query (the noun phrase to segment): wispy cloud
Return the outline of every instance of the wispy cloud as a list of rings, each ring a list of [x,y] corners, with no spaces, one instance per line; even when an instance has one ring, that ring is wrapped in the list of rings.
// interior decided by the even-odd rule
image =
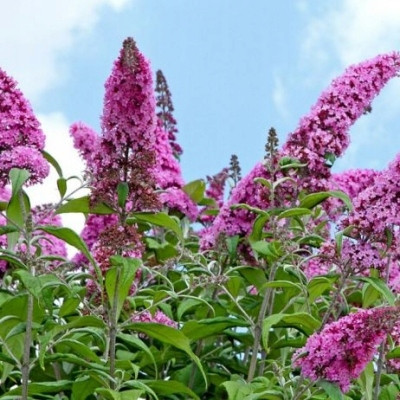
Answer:
[[[89,33],[95,26],[99,19],[100,13],[105,6],[116,12],[121,11],[131,0],[43,0],[39,1],[23,0],[4,1],[1,10],[0,39],[0,66],[18,80],[23,91],[32,100],[36,100],[49,88],[62,79],[66,67],[60,61],[59,56],[74,47],[82,36]]]
[[[277,74],[275,74],[274,79],[274,85],[272,93],[272,100],[275,107],[280,117],[285,118],[289,115],[289,108],[288,110],[286,91],[284,84],[281,77]]]
[[[328,62],[334,55],[344,67],[345,66],[373,56],[379,53],[400,49],[400,2],[396,0],[351,0],[342,0],[338,2],[324,2],[317,11],[317,15],[312,16],[306,30],[306,38],[303,44],[304,50],[308,57],[321,61]],[[303,12],[311,13],[311,9],[303,8]]]

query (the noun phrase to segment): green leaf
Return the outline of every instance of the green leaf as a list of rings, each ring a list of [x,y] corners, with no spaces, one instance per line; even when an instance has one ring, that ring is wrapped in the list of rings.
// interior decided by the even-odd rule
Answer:
[[[268,352],[269,350],[268,342],[269,340],[269,336],[271,328],[279,322],[281,321],[281,320],[284,316],[284,314],[273,314],[264,319],[262,329],[262,341],[264,349]]]
[[[265,350],[268,351],[269,349],[268,343],[270,330],[273,326],[282,327],[291,327],[296,329],[304,333],[308,336],[318,329],[320,325],[320,321],[317,320],[309,314],[301,312],[297,313],[291,314],[274,314],[264,319],[263,323],[262,332],[262,339],[263,345]]]
[[[254,183],[256,183],[260,184],[265,187],[271,190],[273,186],[271,181],[261,177],[258,177],[254,179]]]
[[[9,173],[10,181],[11,179],[12,191],[12,197],[17,196],[19,192],[22,188],[24,184],[29,179],[30,175],[29,171],[28,171],[24,169],[12,168]]]
[[[229,207],[233,210],[240,209],[244,209],[248,211],[253,212],[259,215],[269,215],[267,212],[259,208],[251,206],[245,203],[237,203],[239,204],[234,204]]]
[[[243,280],[244,279],[239,276],[233,276],[228,279],[228,280],[226,284],[226,287],[230,294],[235,298],[239,296],[241,289],[244,289]]]
[[[318,205],[329,197],[329,194],[326,192],[319,192],[317,193],[312,193],[308,195],[305,196],[300,202],[299,207],[311,209]]]
[[[376,299],[377,301],[381,296],[381,294],[375,287],[368,283],[367,283],[363,286],[362,291],[362,308],[368,308],[375,303]]]
[[[300,237],[297,243],[301,245],[302,244],[308,245],[317,248],[321,247],[320,246],[325,240],[324,238],[318,235],[306,235],[308,236]]]
[[[305,163],[300,163],[297,159],[289,157],[282,157],[279,161],[280,169],[299,168],[301,168],[307,166],[307,164]]]
[[[266,214],[258,215],[254,222],[252,232],[250,236],[249,237],[249,241],[252,242],[258,241],[262,239],[263,230],[265,225],[270,218],[270,216],[267,212]]]
[[[268,282],[267,277],[266,279],[265,273],[262,269],[251,267],[240,267],[239,269],[239,273],[252,285],[256,287],[258,291],[260,291],[264,284]]]
[[[2,353],[0,353],[0,361],[5,362],[11,365],[16,365],[16,364],[15,360]]]
[[[120,400],[139,400],[143,398],[142,396],[144,392],[141,390],[128,390],[126,391],[119,392]]]
[[[272,262],[273,262],[279,259],[282,255],[281,247],[280,243],[275,241],[271,242],[261,241],[259,241],[251,243],[251,248],[259,254],[265,257],[267,261]]]
[[[247,327],[249,324],[245,321],[236,318],[224,317],[218,317],[214,318],[211,318],[198,321],[192,320],[185,323],[182,329],[182,331],[186,336],[192,342],[196,341],[202,338],[206,338],[220,333],[229,328],[236,327]]]
[[[396,399],[398,398],[399,390],[395,385],[390,385],[383,387],[381,391],[379,396],[379,400],[391,400]]]
[[[341,191],[330,191],[328,192],[331,197],[334,197],[340,199],[345,205],[348,210],[351,211],[353,210],[353,206],[350,198],[347,194]]]
[[[59,178],[57,181],[57,185],[59,193],[60,193],[60,197],[63,198],[67,190],[67,180],[64,178]]]
[[[296,184],[296,180],[290,177],[282,177],[273,183],[273,190],[274,190],[283,183],[287,181],[290,181]]]
[[[206,186],[204,180],[199,179],[188,183],[182,188],[185,193],[194,201],[192,202],[198,203],[203,199]]]
[[[98,267],[88,248],[86,244],[80,236],[70,228],[61,227],[53,226],[40,226],[37,228],[45,232],[62,240],[68,244],[74,247],[84,254],[92,264],[96,270],[98,275],[98,279],[100,280],[102,274],[98,272]]]
[[[188,311],[192,309],[202,303],[201,301],[197,299],[189,298],[190,299],[186,299],[180,302],[177,309],[177,317],[179,321],[181,320],[183,315]]]
[[[43,382],[37,383],[33,382],[28,384],[28,394],[31,395],[49,393],[58,393],[65,390],[69,390],[72,385],[72,381],[66,380],[58,380],[60,381]],[[21,386],[6,393],[6,395],[17,395],[21,394],[21,390],[22,390]]]
[[[324,158],[326,161],[325,165],[330,168],[333,166],[337,158],[334,153],[327,152],[324,156]]]
[[[312,193],[304,197],[300,202],[299,207],[312,209],[313,208],[325,200],[330,197],[334,197],[339,199],[343,201],[347,208],[351,211],[352,209],[352,204],[350,199],[348,195],[341,191],[327,191],[329,192],[324,192]]]
[[[60,178],[64,177],[63,176],[62,170],[59,164],[53,156],[52,156],[47,152],[43,150],[41,152],[43,156],[55,169]]]
[[[190,396],[189,398],[192,399],[199,400],[199,397],[191,390],[186,386],[180,382],[175,380],[170,380],[166,381],[160,380],[143,380],[142,382],[144,383],[152,389],[158,394],[166,396],[177,394],[182,394]]]
[[[105,281],[106,290],[111,309],[113,305],[116,300],[116,319],[118,320],[121,311],[124,303],[129,294],[137,270],[141,265],[141,259],[126,258],[119,256],[112,256],[110,260],[112,267],[107,270]]]
[[[268,287],[277,288],[281,288],[294,289],[298,292],[301,292],[302,290],[301,286],[300,285],[290,281],[282,280],[278,280],[274,281],[268,282],[263,285],[263,288]]]
[[[331,289],[333,284],[337,279],[337,277],[330,278],[324,277],[315,277],[311,279],[312,280],[308,283],[307,287],[309,295],[309,302],[311,303],[322,294],[326,291]]]
[[[59,310],[59,315],[60,317],[64,317],[69,315],[75,313],[78,308],[80,303],[81,303],[81,299],[79,297],[75,298],[76,297],[73,297],[65,299],[62,305]]]
[[[353,280],[358,280],[369,283],[371,285],[379,292],[380,292],[383,297],[388,303],[389,305],[394,306],[395,304],[395,300],[396,300],[395,296],[386,284],[385,282],[378,278],[368,277],[363,277],[355,276],[351,278],[355,279]]]
[[[364,394],[365,398],[365,400],[373,400],[373,390],[374,376],[375,376],[373,364],[371,361],[370,363],[368,363],[366,367],[360,376],[357,381],[359,382],[362,389],[362,393]]]
[[[323,380],[317,381],[317,385],[321,387],[327,394],[329,399],[332,400],[341,400],[343,399],[343,395],[338,386],[330,382]]]
[[[103,329],[106,327],[105,322],[100,318],[93,315],[89,315],[87,316],[80,316],[75,318],[71,321],[64,325],[58,325],[55,329],[59,332],[65,331],[69,329],[84,327],[95,327]]]
[[[242,400],[244,399],[253,392],[251,385],[244,382],[238,381],[226,381],[228,382],[223,382],[221,386],[223,386],[225,389],[228,395],[228,400]]]
[[[57,276],[51,274],[36,276],[31,275],[31,273],[25,270],[19,270],[15,273],[21,281],[25,287],[33,296],[39,300],[42,298],[44,288],[50,285],[54,286],[55,285],[64,285]]]
[[[197,203],[202,206],[207,206],[212,208],[214,209],[216,210],[213,210],[218,212],[218,206],[216,200],[212,198],[205,197],[200,201]]]
[[[198,357],[191,350],[189,338],[182,333],[182,332],[171,327],[160,324],[154,323],[144,323],[136,322],[130,324],[125,327],[125,329],[129,329],[144,333],[149,336],[162,342],[166,344],[171,345],[183,351],[192,359],[199,369],[203,376],[204,380],[207,386],[207,378],[205,374],[204,370]]]
[[[64,204],[59,207],[56,211],[56,214],[69,213],[82,213],[89,214],[87,213],[104,215],[109,214],[113,214],[114,210],[110,207],[104,203],[99,203],[92,206],[90,204],[90,196],[84,196],[79,198],[69,200]]]
[[[392,350],[386,354],[386,359],[389,359],[400,358],[400,347],[396,347],[396,348]]]
[[[58,340],[57,346],[66,346],[71,349],[73,350],[72,353],[83,358],[94,362],[100,364],[102,363],[101,359],[86,345],[82,343],[77,340],[71,339],[63,339],[59,341]]]
[[[16,231],[7,234],[7,247],[9,250],[13,250],[18,241],[20,234],[21,229],[24,227],[25,221],[24,219],[31,210],[29,198],[26,193],[22,191],[22,200],[18,193],[13,195],[7,206],[6,215],[8,219],[17,229]]]
[[[139,349],[145,352],[147,356],[149,356],[150,360],[153,362],[155,370],[157,375],[158,371],[157,364],[156,362],[153,354],[147,345],[139,338],[133,335],[120,333],[117,336],[119,339],[134,347]]]
[[[103,399],[112,400],[136,400],[140,399],[141,395],[143,394],[143,390],[130,390],[121,392],[121,391],[118,392],[110,389],[102,388],[98,388],[95,392],[101,395]]]
[[[6,211],[8,204],[8,202],[6,201],[0,201],[0,211]]]
[[[16,226],[12,225],[2,225],[4,226],[0,226],[0,235],[6,234],[14,232],[18,232],[18,228]]]
[[[20,268],[25,269],[28,267],[20,261],[17,257],[14,257],[6,252],[4,249],[0,249],[0,259],[3,260],[4,260]]]
[[[239,241],[239,235],[237,235],[230,237],[226,238],[226,243],[229,255],[230,255],[231,259],[236,259],[237,253],[237,248]]]
[[[118,205],[121,207],[124,207],[129,194],[129,187],[127,183],[125,182],[119,182],[117,186]]]
[[[86,400],[86,398],[94,393],[96,388],[100,386],[99,382],[87,375],[83,375],[85,376],[81,376],[74,380],[72,387],[72,396],[71,400]]]
[[[306,215],[310,215],[311,213],[310,209],[306,208],[294,208],[283,211],[279,214],[278,219],[286,218],[303,216]]]
[[[177,220],[167,214],[163,212],[158,213],[144,212],[134,213],[132,217],[127,219],[127,223],[141,222],[145,222],[168,229],[174,232],[180,240],[183,240],[183,233],[181,228]]]

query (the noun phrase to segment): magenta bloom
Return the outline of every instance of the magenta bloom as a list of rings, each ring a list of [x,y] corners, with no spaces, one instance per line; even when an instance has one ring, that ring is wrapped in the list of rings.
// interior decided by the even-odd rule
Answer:
[[[188,195],[187,193],[180,188],[170,187],[160,194],[160,202],[171,210],[175,210],[187,216],[191,221],[195,221],[198,215],[198,210],[197,206]]]
[[[229,172],[228,168],[223,168],[220,172],[212,176],[207,176],[207,182],[208,184],[205,195],[210,198],[215,200],[216,207],[209,206],[203,208],[202,212],[212,209],[221,208],[224,203],[224,198],[225,188],[226,182],[229,177]],[[203,214],[200,218],[202,223],[209,224],[213,222],[215,218],[215,215],[211,215]]]
[[[327,179],[330,175],[330,170],[325,158],[331,155],[335,157],[340,157],[349,145],[348,131],[352,124],[363,114],[371,110],[371,102],[389,80],[398,74],[400,67],[400,53],[392,53],[382,55],[347,68],[344,74],[334,80],[331,84],[322,94],[315,105],[311,109],[310,113],[301,119],[298,128],[290,134],[283,148],[284,154],[294,157],[307,164],[307,170],[309,177],[305,177],[305,186],[314,189],[316,181],[309,178]]]
[[[149,311],[141,312],[137,314],[133,314],[131,318],[133,322],[146,322],[157,323],[161,324],[175,328],[177,328],[178,324],[174,321],[172,320],[161,311],[157,310],[153,316]]]
[[[108,227],[117,223],[119,217],[115,214],[105,215],[100,215],[92,214],[88,216],[83,229],[80,234],[81,238],[83,239],[90,250],[92,250],[93,246],[99,239],[102,232]],[[87,258],[81,253],[77,253],[72,260],[78,267],[82,267],[83,265],[88,263]]]
[[[348,392],[352,380],[358,377],[376,353],[378,347],[385,337],[392,329],[394,324],[399,317],[399,309],[392,307],[384,307],[366,310],[360,310],[325,326],[321,332],[315,333],[308,338],[306,345],[295,353],[293,359],[293,366],[301,368],[302,375],[314,381],[322,379],[338,384],[343,392]]]
[[[154,149],[156,157],[155,174],[155,180],[158,187],[163,189],[158,198],[162,204],[171,210],[176,210],[185,215],[192,221],[196,220],[198,213],[197,206],[186,193],[182,190],[184,183],[179,162],[175,157],[171,145],[167,131],[162,126],[162,121],[158,119],[155,133],[156,139]]]
[[[380,176],[381,172],[375,170],[369,169],[355,169],[353,170],[348,170],[340,173],[332,174],[331,181],[331,190],[339,190],[343,191],[348,194],[351,199],[353,199],[361,193],[364,190],[373,184],[378,176]]]
[[[219,234],[223,232],[229,236],[233,236],[237,234],[246,234],[250,232],[255,218],[255,214],[247,210],[241,209],[231,209],[231,206],[240,203],[245,203],[252,206],[266,208],[268,204],[268,190],[260,184],[254,183],[254,179],[258,177],[263,177],[269,179],[268,174],[264,165],[258,162],[249,174],[242,178],[232,192],[231,196],[221,209],[212,226],[203,233],[201,240],[201,244],[202,248],[207,248],[212,247],[217,239]]]
[[[400,225],[399,201],[400,191],[399,183],[400,177],[400,154],[398,154],[393,162],[391,162],[387,170],[383,171],[375,180],[373,185],[372,185],[358,195],[353,202],[354,206],[354,210],[349,217],[344,223],[346,225],[355,225],[360,234],[370,236],[372,233],[376,237],[383,234],[385,228],[395,225]]]
[[[156,156],[156,180],[158,185],[161,189],[165,189],[173,187],[180,188],[183,186],[184,182],[182,176],[181,169],[178,160],[174,157],[167,131],[162,127],[162,123],[160,119],[158,119],[155,133],[156,139],[154,149]]]
[[[93,172],[94,180],[93,201],[105,201],[110,204],[116,206],[116,200],[115,195],[117,186],[121,182],[127,183],[129,188],[129,195],[128,200],[132,211],[157,209],[159,205],[154,190],[156,184],[154,175],[155,159],[154,145],[156,141],[155,130],[156,125],[155,104],[150,66],[132,38],[128,38],[124,42],[119,58],[115,62],[112,72],[105,84],[104,108],[102,118],[102,137],[93,158],[94,165]]]
[[[395,348],[400,346],[400,321],[398,321],[394,326],[390,334],[394,343]],[[400,357],[388,360],[388,364],[392,369],[398,373],[400,372]]]
[[[40,182],[48,175],[50,168],[40,152],[44,147],[45,138],[40,126],[39,122],[35,116],[29,103],[24,97],[22,93],[17,87],[17,83],[2,70],[0,68],[0,151],[1,155],[0,160],[0,184],[5,185],[8,180],[8,174],[12,168],[28,169],[31,175],[28,184],[32,184]]]
[[[331,84],[322,94],[309,113],[301,119],[298,128],[290,134],[279,156],[287,156],[298,159],[302,163],[308,164],[298,180],[299,187],[304,188],[311,192],[329,189],[328,180],[331,174],[327,159],[331,156],[338,157],[343,154],[349,143],[348,131],[351,126],[361,115],[370,110],[371,102],[389,80],[398,74],[400,67],[400,53],[388,53],[347,68],[344,74],[334,80]],[[207,232],[207,243],[202,242],[203,247],[207,247],[213,244],[220,233],[231,235],[248,233],[255,219],[255,214],[247,211],[239,210],[230,211],[230,206],[236,203],[245,202],[250,205],[263,209],[269,206],[265,188],[260,185],[254,183],[254,177],[271,178],[261,164],[257,164],[232,192],[232,196],[224,206],[215,221],[212,230]],[[289,190],[285,197],[291,197],[289,186]]]
[[[93,165],[93,156],[96,151],[99,144],[99,135],[91,128],[87,125],[82,122],[76,122],[71,125],[69,130],[70,134],[73,139],[74,147],[78,150],[80,155],[86,163],[86,164],[90,169]]]

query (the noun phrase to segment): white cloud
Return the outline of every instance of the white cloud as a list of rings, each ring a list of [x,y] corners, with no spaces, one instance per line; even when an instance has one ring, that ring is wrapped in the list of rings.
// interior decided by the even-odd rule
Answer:
[[[317,17],[312,17],[307,29],[304,49],[309,59],[314,58],[318,61],[329,62],[333,52],[343,66],[358,62],[383,52],[399,49],[400,27],[400,2],[395,0],[341,0],[338,7],[338,2],[326,2],[319,11]],[[312,11],[308,8],[307,14]]]
[[[286,91],[282,79],[279,75],[275,74],[274,79],[274,85],[272,93],[272,100],[275,107],[278,112],[282,118],[286,118],[289,114],[289,110],[288,109]]]
[[[62,79],[65,68],[57,58],[78,43],[81,35],[88,34],[98,21],[100,11],[106,6],[117,12],[133,0],[42,0],[38,1],[26,0],[4,1],[1,10],[0,39],[0,67],[4,69],[18,81],[22,90],[30,100],[36,100],[49,88]]]

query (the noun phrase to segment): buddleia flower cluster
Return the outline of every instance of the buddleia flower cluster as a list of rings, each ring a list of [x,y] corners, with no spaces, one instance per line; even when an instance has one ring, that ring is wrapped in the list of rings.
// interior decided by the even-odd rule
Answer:
[[[338,384],[343,392],[348,392],[352,380],[358,378],[361,373],[377,352],[377,348],[383,341],[387,334],[391,332],[396,321],[399,317],[399,309],[392,307],[383,307],[367,310],[359,310],[325,326],[322,330],[309,337],[305,346],[297,351],[293,357],[293,366],[301,368],[302,375],[314,381],[322,379]]]
[[[49,172],[49,166],[41,152],[44,148],[45,138],[38,121],[29,103],[24,97],[22,93],[17,87],[17,82],[0,69],[0,151],[1,155],[0,160],[0,185],[4,186],[8,181],[8,174],[12,168],[27,169],[30,173],[30,177],[27,183],[32,184],[42,182]]]

